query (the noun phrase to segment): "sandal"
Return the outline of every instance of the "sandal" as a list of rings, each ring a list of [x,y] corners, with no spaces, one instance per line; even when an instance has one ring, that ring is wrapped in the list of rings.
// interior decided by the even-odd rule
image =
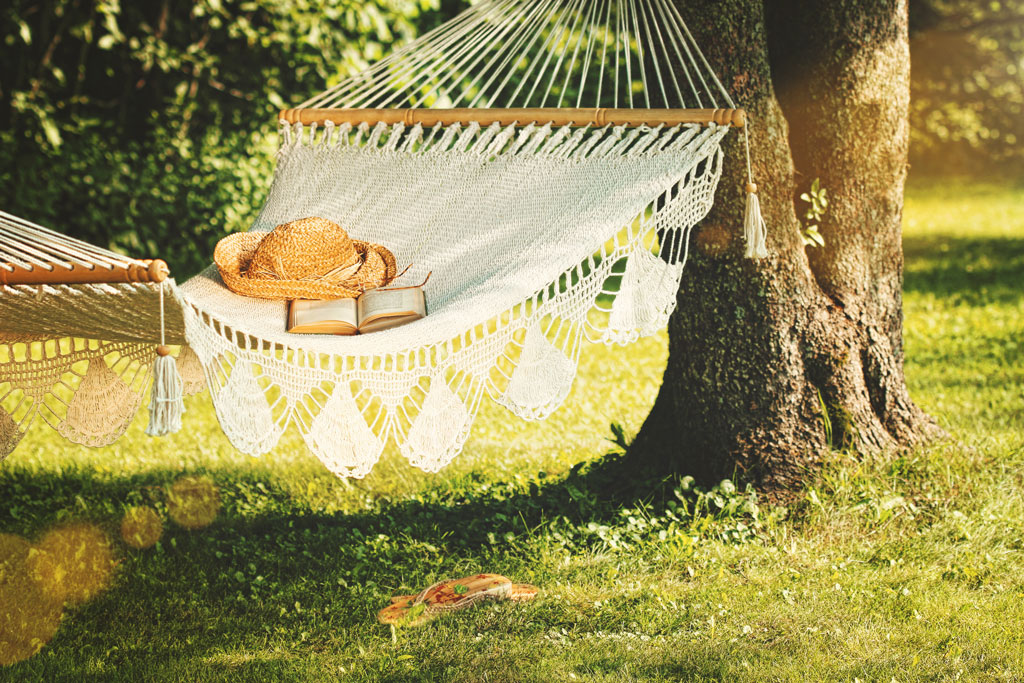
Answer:
[[[465,609],[481,601],[506,599],[521,603],[532,599],[538,594],[538,588],[529,584],[514,584],[509,578],[496,574],[479,574],[473,576],[437,582],[417,595],[407,595],[391,597],[390,604],[378,613],[380,623],[407,626],[419,626],[441,613]]]

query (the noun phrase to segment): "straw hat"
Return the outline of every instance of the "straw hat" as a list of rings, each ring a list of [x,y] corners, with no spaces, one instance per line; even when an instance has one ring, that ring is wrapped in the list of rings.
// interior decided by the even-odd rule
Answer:
[[[351,239],[341,226],[324,218],[309,217],[276,226],[270,233],[254,232],[235,233],[224,238],[215,247],[214,259],[226,286],[233,292],[246,296],[267,299],[332,299],[356,297],[366,290],[385,285],[396,276],[396,262],[392,252],[380,245]]]

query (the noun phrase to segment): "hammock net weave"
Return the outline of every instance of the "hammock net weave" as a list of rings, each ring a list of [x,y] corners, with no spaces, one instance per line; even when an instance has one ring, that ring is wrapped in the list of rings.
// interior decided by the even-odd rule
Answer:
[[[234,447],[256,456],[270,451],[288,427],[298,428],[310,450],[337,475],[361,477],[370,471],[390,439],[416,467],[436,472],[461,451],[485,395],[524,419],[544,419],[568,396],[584,341],[623,345],[660,330],[674,309],[691,228],[708,213],[719,178],[726,124],[602,125],[599,113],[590,121],[503,120],[502,116],[426,125],[409,116],[375,119],[371,109],[442,110],[455,107],[495,112],[500,107],[719,109],[733,106],[669,0],[486,0],[391,56],[283,115],[277,165],[268,200],[250,228],[260,232],[306,216],[321,216],[341,224],[353,237],[389,247],[405,271],[395,286],[416,284],[426,279],[427,317],[402,327],[351,337],[286,333],[286,303],[242,297],[227,290],[214,266],[183,284],[3,286],[0,302],[8,343],[0,345],[0,432],[0,456],[12,449],[37,409],[11,405],[20,394],[32,406],[57,403],[51,423],[60,430],[84,390],[106,398],[92,400],[94,417],[89,439],[69,438],[95,444],[116,439],[139,404],[153,345],[159,342],[161,289],[168,343],[186,343],[179,359],[187,390],[209,386],[220,423]],[[39,349],[70,344],[90,349],[33,359]],[[78,368],[68,383],[37,368]],[[51,382],[62,387],[60,398],[33,388]]]

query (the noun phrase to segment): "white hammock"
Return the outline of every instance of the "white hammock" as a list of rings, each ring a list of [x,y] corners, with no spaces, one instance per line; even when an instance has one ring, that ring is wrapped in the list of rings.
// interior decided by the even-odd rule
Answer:
[[[365,476],[391,437],[412,465],[436,472],[462,449],[484,394],[526,419],[543,419],[562,403],[570,390],[583,340],[623,344],[660,330],[674,308],[691,227],[708,213],[721,170],[720,142],[730,127],[714,121],[742,123],[742,117],[718,105],[734,106],[668,0],[486,0],[364,72],[283,115],[281,144],[272,190],[252,229],[266,231],[283,222],[314,215],[337,221],[356,238],[387,245],[407,270],[398,285],[427,281],[428,317],[403,327],[352,338],[286,334],[284,303],[245,298],[227,290],[213,266],[178,289],[168,280],[168,341],[179,342],[176,303],[180,302],[188,348],[184,371],[202,366],[221,425],[235,447],[256,456],[271,450],[289,424],[298,428],[311,451],[339,476]],[[4,332],[157,342],[159,284],[55,286],[53,299],[105,301],[111,330],[60,321],[63,302],[47,308],[34,298],[35,286],[3,287],[0,303]],[[139,406],[139,392],[121,392],[99,406],[114,404],[108,440],[124,429],[123,415]],[[30,417],[0,412],[0,456],[12,449]],[[0,398],[6,385],[29,395],[0,354]],[[650,121],[708,121],[676,125],[600,125],[604,120]],[[141,326],[121,313],[126,305],[148,311]],[[548,107],[574,110],[509,112],[492,107]],[[122,377],[97,370],[96,386]],[[677,110],[711,108],[690,118]],[[195,374],[186,371],[189,388],[197,388]],[[674,112],[650,111],[651,101]],[[25,322],[10,327],[9,312]]]

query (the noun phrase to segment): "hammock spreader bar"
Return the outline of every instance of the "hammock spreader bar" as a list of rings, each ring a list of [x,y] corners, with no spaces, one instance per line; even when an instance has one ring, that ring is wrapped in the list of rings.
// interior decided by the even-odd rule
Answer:
[[[145,283],[161,283],[169,277],[169,268],[162,259],[140,261],[123,265],[106,266],[97,264],[90,267],[76,264],[58,263],[41,264],[28,267],[6,263],[0,263],[0,285],[82,284]]]
[[[140,283],[161,283],[169,277],[169,268],[163,260],[144,260],[131,258],[55,231],[14,215],[0,211],[0,285],[45,285]]]
[[[744,109],[715,109],[567,108],[460,108],[440,109],[418,108],[393,109],[381,108],[297,108],[280,111],[279,119],[287,123],[353,125],[385,123],[390,124],[420,125],[427,127],[474,123],[487,126],[497,123],[504,126],[516,123],[523,125],[531,124],[561,126],[597,126],[614,125],[655,127],[659,125],[673,126],[682,124],[725,125],[741,128],[745,126],[746,116]]]

